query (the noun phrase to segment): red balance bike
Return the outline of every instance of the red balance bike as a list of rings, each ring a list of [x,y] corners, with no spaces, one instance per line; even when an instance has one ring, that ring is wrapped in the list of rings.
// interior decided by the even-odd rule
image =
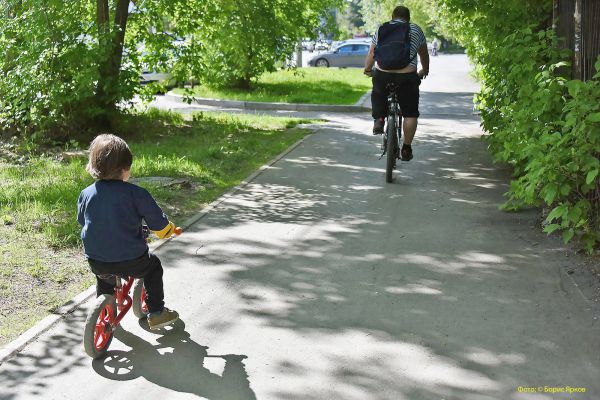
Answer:
[[[140,319],[146,317],[148,313],[148,309],[146,303],[146,294],[143,283],[143,279],[136,279],[132,277],[126,277],[116,276],[116,285],[114,294],[110,295],[104,294],[98,297],[91,311],[88,315],[85,324],[83,341],[85,352],[91,357],[95,359],[100,358],[106,353],[113,338],[114,332],[123,318],[132,307],[135,316]],[[182,233],[182,228],[176,227],[174,234],[178,236]],[[130,290],[134,290],[133,291],[130,297]]]

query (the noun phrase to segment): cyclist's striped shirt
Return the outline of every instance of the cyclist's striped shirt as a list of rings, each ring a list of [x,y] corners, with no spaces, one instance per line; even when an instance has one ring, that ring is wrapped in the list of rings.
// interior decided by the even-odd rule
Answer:
[[[410,23],[410,33],[411,47],[410,56],[412,59],[410,65],[416,68],[418,64],[417,55],[418,50],[421,45],[426,44],[426,39],[424,34],[421,28],[417,25],[413,23]],[[372,38],[372,43],[377,46],[379,27]],[[389,22],[392,24],[405,21],[401,19],[396,19]]]

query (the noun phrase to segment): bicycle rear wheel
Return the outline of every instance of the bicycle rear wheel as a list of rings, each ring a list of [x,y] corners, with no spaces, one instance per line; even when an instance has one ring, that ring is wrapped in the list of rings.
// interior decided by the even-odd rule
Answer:
[[[391,183],[393,179],[393,171],[395,167],[397,150],[396,122],[396,119],[394,115],[390,115],[387,120],[386,132],[387,136],[387,148],[386,177],[386,182]]]
[[[97,298],[91,312],[88,316],[85,323],[83,343],[85,351],[89,356],[95,359],[102,357],[106,352],[113,338],[113,329],[111,324],[113,323],[117,314],[117,308],[114,296],[104,294]]]

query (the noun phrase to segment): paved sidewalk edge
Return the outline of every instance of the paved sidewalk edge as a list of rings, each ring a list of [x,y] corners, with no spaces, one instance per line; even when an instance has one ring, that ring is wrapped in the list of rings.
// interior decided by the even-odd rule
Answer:
[[[370,104],[371,89],[361,96],[361,97],[355,104],[355,106],[359,106],[365,109],[370,111],[372,107],[368,107],[364,104],[368,99]]]
[[[231,100],[225,100],[205,98],[197,98],[193,97],[193,103],[201,105],[217,106],[223,108],[233,108],[257,110],[278,110],[301,111],[336,112],[359,112],[371,111],[371,108],[358,105],[338,105],[316,104],[288,103],[262,102]],[[176,94],[168,91],[164,96],[174,101],[182,103],[186,103],[185,96]]]
[[[196,215],[185,221],[182,227],[185,230],[197,222],[204,217],[211,211],[218,207],[222,203],[251,182],[299,146],[310,136],[315,133],[314,124],[305,124],[304,127],[313,131],[289,147],[288,148],[265,164],[237,185],[222,195],[217,199],[209,204]]]
[[[95,295],[95,284],[64,304],[51,314],[44,318],[18,337],[18,338],[0,348],[0,365],[16,356],[21,351],[30,344],[64,318],[70,314]],[[216,208],[227,199],[251,182],[292,151],[302,144],[308,137],[314,134],[316,129],[314,124],[307,124],[299,126],[311,130],[311,132],[265,164],[237,185],[222,195],[202,209],[199,213],[185,221],[182,226],[184,230],[190,227]],[[152,243],[149,246],[151,251],[155,251],[162,247],[173,239],[168,239]]]

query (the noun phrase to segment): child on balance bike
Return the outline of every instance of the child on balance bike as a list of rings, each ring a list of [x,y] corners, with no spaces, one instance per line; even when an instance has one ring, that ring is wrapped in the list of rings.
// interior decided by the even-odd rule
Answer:
[[[169,237],[174,233],[175,227],[167,218],[148,191],[128,182],[133,156],[126,142],[119,137],[111,134],[101,134],[92,141],[89,151],[89,160],[86,169],[96,181],[82,191],[79,197],[77,219],[82,228],[81,235],[85,254],[91,270],[96,276],[97,284],[96,288],[97,296],[114,293],[116,280],[114,275],[135,277],[143,279],[148,309],[148,322],[150,329],[155,330],[169,325],[178,320],[177,312],[164,307],[163,269],[159,258],[149,251],[142,226],[142,220],[160,239]]]

